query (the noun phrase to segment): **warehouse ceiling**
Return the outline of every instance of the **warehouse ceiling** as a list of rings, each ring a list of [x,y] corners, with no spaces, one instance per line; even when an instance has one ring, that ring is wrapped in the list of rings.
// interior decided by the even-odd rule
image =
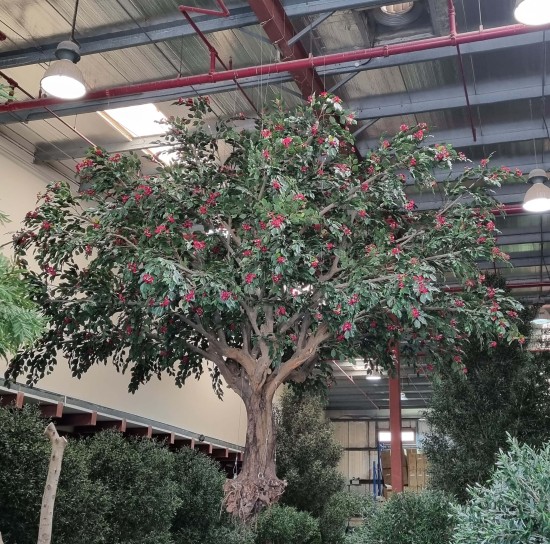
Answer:
[[[103,111],[151,103],[165,116],[181,113],[181,107],[171,104],[179,97],[210,95],[216,118],[227,118],[242,113],[252,116],[279,94],[291,106],[302,102],[306,84],[338,93],[358,115],[357,139],[360,152],[376,144],[380,137],[395,132],[401,124],[429,123],[437,141],[452,143],[475,161],[493,154],[494,163],[520,169],[526,173],[538,166],[550,171],[550,146],[546,98],[550,91],[547,79],[549,64],[547,27],[534,28],[530,32],[494,33],[495,38],[432,48],[405,48],[397,54],[393,48],[431,38],[450,36],[448,0],[417,0],[410,11],[405,1],[396,9],[381,9],[389,0],[227,0],[229,17],[189,13],[228,66],[238,69],[296,59],[343,53],[342,60],[298,71],[251,74],[236,81],[200,78],[189,85],[188,76],[210,73],[210,55],[204,43],[179,10],[177,0],[80,0],[74,33],[83,53],[79,65],[90,90],[85,98],[71,101],[39,100],[39,81],[54,57],[57,44],[69,38],[76,0],[0,0],[0,31],[6,36],[0,43],[0,72],[6,81],[14,80],[18,85],[12,106],[0,106],[0,133],[36,161],[47,163],[61,176],[74,181],[74,168],[91,141],[112,151],[141,150],[146,156],[157,151],[162,136],[125,131]],[[550,220],[548,215],[528,215],[518,210],[527,186],[514,184],[502,187],[496,195],[502,203],[512,206],[510,215],[498,218],[500,246],[511,255],[512,266],[501,270],[521,299],[542,302],[550,293]],[[513,16],[514,0],[455,0],[457,33],[487,31],[515,23]],[[384,408],[387,398],[377,392],[383,386],[363,379],[358,387],[342,374],[337,382],[347,381],[347,390],[341,389],[350,410],[364,401]],[[427,401],[423,377],[405,377],[406,392],[420,409]],[[346,53],[383,47],[384,55],[369,59],[350,60]],[[421,209],[437,206],[437,193],[414,196]],[[189,5],[218,11],[220,2],[213,0],[188,0]],[[170,89],[161,85],[135,89],[135,84],[176,80]],[[330,406],[340,409],[339,400],[333,394]],[[482,269],[495,269],[494,263],[479,263]],[[373,402],[365,400],[365,387]],[[225,70],[218,61],[216,71]]]

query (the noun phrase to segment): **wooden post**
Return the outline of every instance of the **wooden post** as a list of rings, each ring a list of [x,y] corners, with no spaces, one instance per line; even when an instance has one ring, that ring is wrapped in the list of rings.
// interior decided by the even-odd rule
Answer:
[[[52,449],[48,473],[42,501],[39,530],[38,539],[38,544],[50,544],[52,535],[53,521],[54,505],[62,464],[62,460],[67,441],[64,437],[60,437],[54,424],[50,423],[46,428],[45,433],[51,443]]]

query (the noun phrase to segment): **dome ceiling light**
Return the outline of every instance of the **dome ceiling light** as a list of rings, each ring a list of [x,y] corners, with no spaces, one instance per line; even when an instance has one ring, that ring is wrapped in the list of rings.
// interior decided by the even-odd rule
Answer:
[[[389,27],[397,28],[406,26],[416,21],[425,11],[421,3],[417,2],[409,1],[383,5],[372,10],[373,16],[377,23]]]
[[[534,169],[529,174],[528,180],[532,185],[527,191],[524,197],[523,208],[527,211],[537,213],[550,211],[550,188],[545,185],[545,182],[548,181],[548,175],[543,169]]]
[[[514,15],[517,21],[525,25],[534,26],[545,25],[550,23],[550,2],[547,0],[516,0],[516,5]]]
[[[74,37],[79,0],[76,0],[70,40],[62,41],[58,46],[54,54],[58,60],[53,62],[45,72],[41,80],[41,89],[50,96],[52,96],[63,99],[75,99],[84,96],[86,92],[86,88],[82,74],[80,70],[76,65],[81,58],[79,47]]]
[[[391,15],[401,15],[409,12],[413,9],[414,5],[413,0],[408,2],[403,2],[395,4],[381,6],[381,11],[386,14]]]

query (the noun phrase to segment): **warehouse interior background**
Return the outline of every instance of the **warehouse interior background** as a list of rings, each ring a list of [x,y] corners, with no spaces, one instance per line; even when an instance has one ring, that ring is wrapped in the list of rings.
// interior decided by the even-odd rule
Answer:
[[[16,2],[0,0],[0,82],[13,88],[13,99],[0,105],[0,207],[13,221],[3,227],[1,243],[8,241],[26,212],[34,207],[36,195],[51,181],[65,178],[78,188],[74,170],[92,144],[114,153],[134,151],[142,156],[144,170],[155,168],[155,160],[170,161],[170,149],[163,146],[161,121],[186,109],[173,103],[182,98],[209,95],[215,113],[211,120],[237,117],[254,118],[278,95],[291,107],[307,99],[306,88],[337,93],[356,114],[358,149],[363,152],[404,124],[428,123],[436,142],[450,143],[474,161],[490,157],[493,164],[521,170],[526,175],[535,168],[550,170],[549,86],[548,26],[524,27],[514,20],[515,0],[419,0],[388,5],[386,0],[311,0],[189,1],[188,9],[180,9],[177,0],[23,0]],[[0,384],[3,401],[34,402],[69,426],[123,427],[130,434],[169,436],[172,441],[192,442],[211,455],[229,459],[241,451],[247,421],[239,399],[228,390],[222,403],[212,394],[207,378],[186,387],[184,395],[168,380],[150,383],[134,395],[127,394],[127,380],[109,368],[96,368],[78,382],[61,365],[33,391],[21,385],[9,391]],[[521,207],[528,184],[513,183],[497,189],[496,197],[505,207],[497,222],[499,247],[511,255],[510,266],[497,264],[515,296],[524,302],[546,302],[550,293],[550,220],[547,213],[527,213]],[[373,433],[387,429],[389,410],[388,378],[368,375],[363,366],[350,362],[334,365],[335,383],[329,394],[328,416],[336,421],[345,446],[358,451],[372,446]],[[60,100],[40,94],[40,81],[55,58],[57,45],[72,36],[81,49],[78,65],[88,90],[83,98]],[[405,367],[401,376],[401,407],[406,427],[422,435],[422,414],[431,396],[429,377]],[[413,196],[420,210],[438,206],[438,191]],[[362,456],[349,471],[350,478],[360,471],[368,473],[369,458]],[[494,270],[494,263],[479,263],[480,269]],[[291,72],[282,68],[286,61],[295,61]],[[379,422],[373,432],[369,422]]]

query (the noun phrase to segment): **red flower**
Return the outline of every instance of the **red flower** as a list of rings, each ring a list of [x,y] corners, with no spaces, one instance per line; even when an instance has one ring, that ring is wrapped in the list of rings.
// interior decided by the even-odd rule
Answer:
[[[293,200],[296,201],[306,201],[306,196],[301,193],[297,193],[299,194],[294,195]]]
[[[453,302],[454,306],[460,308],[465,306],[465,304],[463,300],[459,299],[455,299]]]
[[[199,306],[199,307],[194,308],[194,312],[200,317],[202,317],[204,313],[204,312],[203,308]]]
[[[152,275],[148,274],[143,274],[142,277],[142,281],[147,284],[151,284],[154,282],[154,278]]]
[[[254,280],[257,276],[257,274],[253,273],[248,273],[245,277],[245,283],[249,284],[253,283]]]
[[[365,181],[361,185],[361,191],[365,192],[369,190],[369,183]]]
[[[167,231],[167,228],[163,223],[155,228],[155,234],[157,235],[161,234],[166,231]]]
[[[170,223],[174,223],[175,221],[175,220],[172,214],[171,214],[167,217],[167,221]]]
[[[480,162],[481,167],[484,168],[488,165],[489,160],[487,159],[482,159]]]
[[[418,319],[420,316],[420,311],[416,308],[412,308],[411,312],[412,316],[414,319]]]
[[[497,342],[495,341],[491,341],[489,345],[492,348],[496,348],[497,346]]]
[[[295,334],[290,334],[289,337],[292,342],[295,343],[298,341],[298,336]]]
[[[277,228],[281,228],[284,222],[285,218],[285,217],[281,215],[277,215],[271,219],[271,223],[272,227]]]
[[[415,159],[414,157],[410,159],[409,166],[412,167],[413,167],[417,165],[416,157]]]
[[[406,210],[411,211],[413,210],[415,206],[415,202],[412,200],[411,200],[406,203],[405,208]]]
[[[342,326],[342,332],[347,332],[352,330],[352,323],[348,321],[346,321]]]
[[[46,266],[45,269],[46,273],[51,277],[55,277],[57,273],[55,268],[51,266]]]
[[[318,131],[318,127],[317,125],[313,125],[310,131],[313,136],[317,135]]]
[[[52,224],[47,221],[43,221],[41,228],[44,230],[50,230],[51,226],[51,225]]]
[[[188,302],[194,301],[195,299],[195,292],[196,291],[192,290],[190,292],[185,295],[185,300]]]
[[[342,225],[341,229],[346,236],[350,236],[352,233],[351,229],[345,225]]]
[[[206,243],[202,241],[195,240],[193,243],[193,247],[198,251],[205,249],[206,245]]]
[[[409,130],[409,126],[405,124],[401,124],[400,127],[400,131],[404,132]]]
[[[486,237],[480,236],[482,237],[478,237],[477,242],[478,244],[482,244],[486,242]]]
[[[208,207],[203,205],[199,207],[199,213],[202,215],[204,215],[208,213]]]
[[[284,147],[287,148],[289,147],[293,140],[293,138],[291,137],[286,137],[282,139],[281,138],[281,142]]]
[[[353,294],[350,298],[348,302],[349,305],[354,305],[358,303],[359,299],[359,295],[357,294]]]
[[[128,263],[127,268],[133,273],[137,273],[138,268],[137,267],[136,263],[131,262],[133,263]]]
[[[382,147],[385,149],[389,148],[391,144],[390,143],[388,140],[384,140],[382,143]]]
[[[153,236],[152,235],[149,228],[145,228],[144,231],[144,233],[145,237],[149,238]]]
[[[453,361],[457,363],[463,362],[462,361],[462,360],[461,356],[457,355],[456,355],[453,357]]]
[[[260,133],[263,138],[269,138],[272,134],[272,132],[268,129],[262,129]]]
[[[367,215],[365,210],[360,210],[358,213],[359,217],[363,218]]]
[[[243,257],[248,257],[252,256],[253,252],[252,251],[248,249],[249,250],[244,250],[243,253]]]
[[[396,247],[394,248],[392,248],[391,253],[395,256],[399,255],[401,252],[400,248]]]
[[[247,224],[248,223],[243,223],[242,226],[243,230],[246,231],[250,231],[252,229],[251,225]]]
[[[286,262],[286,258],[284,256],[281,256],[277,257],[277,263],[281,264],[285,262]]]
[[[273,180],[271,186],[272,184],[272,188],[276,190],[280,190],[282,187],[282,186],[277,180]]]
[[[326,249],[330,251],[335,247],[335,244],[331,242],[328,242],[326,245]]]
[[[277,283],[281,281],[282,279],[282,274],[275,274],[271,276],[274,283]]]
[[[267,160],[270,159],[270,154],[268,150],[266,149],[262,151],[262,154],[263,158]]]
[[[167,297],[165,297],[161,303],[160,306],[163,307],[168,307],[170,304],[170,299]]]
[[[422,130],[419,130],[413,134],[413,138],[419,141],[423,140],[424,136],[424,134]]]
[[[316,259],[312,261],[310,265],[313,268],[318,268],[319,264],[319,261]]]
[[[122,202],[124,203],[128,202],[128,201],[130,198],[130,196],[128,195],[123,195],[121,198]]]
[[[183,228],[189,229],[193,227],[193,222],[189,219],[188,219],[182,224]]]
[[[287,313],[285,307],[281,306],[276,310],[277,315],[281,316],[285,316]]]
[[[225,291],[225,290],[221,292],[220,297],[222,301],[226,301],[230,299],[232,295],[233,294],[229,291]]]
[[[487,230],[491,231],[495,230],[495,225],[493,221],[489,221],[486,225]]]
[[[121,155],[120,153],[117,153],[113,155],[107,159],[111,162],[115,163],[120,161],[122,156]]]
[[[84,249],[85,249],[85,253],[86,255],[90,255],[92,252],[92,247],[90,245],[86,245]]]

